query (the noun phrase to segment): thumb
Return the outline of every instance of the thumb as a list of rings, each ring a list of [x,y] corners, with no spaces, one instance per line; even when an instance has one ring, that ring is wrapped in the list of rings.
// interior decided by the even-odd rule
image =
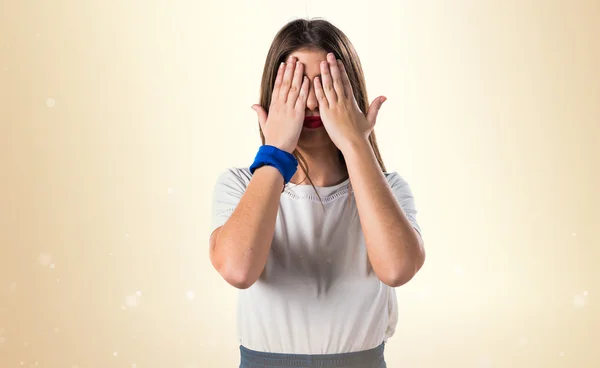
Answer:
[[[382,96],[373,101],[369,107],[367,115],[367,119],[370,123],[371,126],[374,126],[377,116],[378,112],[382,105],[387,99],[386,97]]]
[[[265,125],[267,118],[267,114],[261,105],[257,104],[253,104],[251,108],[257,113],[258,119],[260,125],[260,129],[264,131]]]

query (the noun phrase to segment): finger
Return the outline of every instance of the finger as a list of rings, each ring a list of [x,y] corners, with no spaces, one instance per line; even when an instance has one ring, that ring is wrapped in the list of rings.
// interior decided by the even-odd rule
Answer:
[[[328,53],[327,58],[335,92],[338,97],[344,97],[345,93],[343,85],[341,78],[340,70],[339,70],[337,61],[333,53]]]
[[[342,83],[344,87],[345,95],[346,97],[350,97],[353,96],[353,91],[352,86],[350,82],[349,77],[347,73],[344,65],[342,61],[341,60],[337,60],[339,70],[341,75]]]
[[[315,77],[314,80],[315,91],[315,95],[318,101],[319,107],[323,107],[327,108],[329,107],[329,103],[322,87],[321,81],[319,77]]]
[[[292,78],[294,74],[295,58],[291,56],[286,65],[285,72],[283,78],[282,84],[280,88],[279,95],[279,99],[285,102],[287,100],[287,96],[292,83]]]
[[[334,89],[332,81],[328,63],[326,61],[322,61],[320,65],[321,75],[322,88],[328,101],[332,103],[337,101],[337,96]]]
[[[296,102],[295,108],[304,111],[306,107],[306,104],[308,96],[309,85],[310,81],[309,81],[308,77],[304,76],[302,84],[297,101]]]
[[[255,105],[252,105],[252,109],[257,113],[258,119],[259,124],[262,131],[264,131],[267,118],[267,114],[261,105]]]
[[[277,74],[272,95],[272,100],[278,98],[283,78],[283,73],[285,69],[285,62],[281,62],[281,64],[279,65]]]
[[[295,66],[295,70],[291,87],[286,101],[292,103],[290,104],[295,105],[299,93],[302,86],[303,80],[302,75],[303,77],[303,65],[300,61],[296,61]]]

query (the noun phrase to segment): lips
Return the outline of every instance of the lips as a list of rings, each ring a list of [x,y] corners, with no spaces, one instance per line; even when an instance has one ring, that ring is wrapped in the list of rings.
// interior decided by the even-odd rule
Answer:
[[[304,120],[304,127],[311,129],[315,129],[320,127],[323,126],[322,120],[321,120],[320,116],[306,116]]]

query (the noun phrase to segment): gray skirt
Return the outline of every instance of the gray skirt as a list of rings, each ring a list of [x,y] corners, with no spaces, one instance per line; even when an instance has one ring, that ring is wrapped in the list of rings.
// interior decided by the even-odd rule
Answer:
[[[311,368],[315,367],[324,368],[328,367],[335,368],[385,368],[387,367],[384,357],[384,351],[385,343],[382,342],[380,345],[372,349],[362,351],[336,354],[296,354],[274,353],[261,352],[252,350],[240,345],[240,349],[241,359],[239,368],[279,368],[298,367]]]

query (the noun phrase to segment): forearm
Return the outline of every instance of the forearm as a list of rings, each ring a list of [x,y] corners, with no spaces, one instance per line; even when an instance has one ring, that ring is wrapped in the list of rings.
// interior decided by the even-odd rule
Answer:
[[[270,249],[273,236],[281,191],[284,183],[283,178],[278,169],[271,166],[263,166],[256,170],[238,204],[228,220],[219,230],[214,248],[211,252],[211,258],[215,267],[224,278],[231,284],[239,288],[246,288],[253,284],[260,276],[266,263]]]
[[[409,281],[423,264],[425,255],[421,237],[413,228],[396,199],[385,177],[367,140],[360,140],[349,145],[343,152],[347,165],[350,179],[354,192],[369,259],[377,276],[385,283],[391,286],[399,286]]]

